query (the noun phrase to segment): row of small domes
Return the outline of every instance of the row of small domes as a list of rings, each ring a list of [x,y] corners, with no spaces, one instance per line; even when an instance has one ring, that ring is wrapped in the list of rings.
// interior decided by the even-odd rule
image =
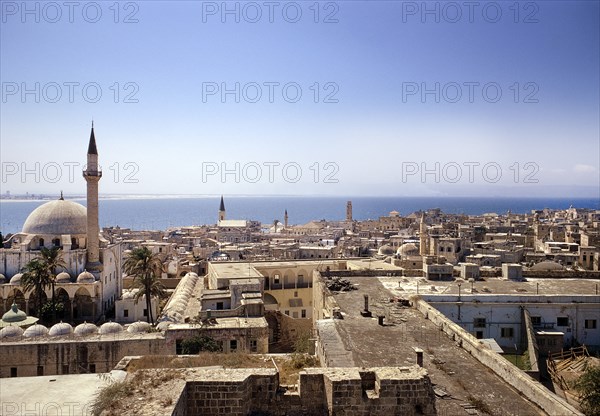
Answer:
[[[94,283],[95,279],[94,275],[86,270],[79,274],[76,280],[76,283]],[[60,272],[56,277],[56,283],[71,283],[71,276],[66,272]],[[9,284],[20,285],[23,274],[21,273],[17,273],[10,279]],[[6,283],[6,277],[2,274],[0,274],[0,284]]]
[[[12,337],[24,336],[30,338],[48,335],[49,336],[61,336],[73,334],[77,336],[84,336],[94,334],[99,334],[103,335],[117,333],[124,331],[123,326],[115,322],[107,322],[98,327],[94,324],[85,322],[73,328],[69,323],[61,322],[54,325],[49,329],[43,325],[37,324],[31,326],[24,330],[21,327],[12,325],[5,327],[0,330],[0,339]],[[150,323],[139,321],[128,326],[127,332],[132,333],[140,333],[147,332],[150,327]]]

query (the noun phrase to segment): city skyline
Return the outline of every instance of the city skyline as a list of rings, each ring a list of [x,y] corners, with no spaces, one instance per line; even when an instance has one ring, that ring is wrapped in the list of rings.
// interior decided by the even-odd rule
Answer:
[[[517,3],[477,2],[472,10],[459,3],[430,2],[424,11],[421,2],[327,2],[313,3],[275,2],[273,10],[261,3],[241,3],[199,2],[101,4],[99,11],[90,3],[78,3],[72,10],[36,3],[2,2],[1,36],[2,109],[1,114],[2,193],[81,194],[84,188],[83,159],[91,122],[94,118],[99,156],[104,175],[99,194],[324,195],[600,197],[598,9],[597,2],[523,2]]]

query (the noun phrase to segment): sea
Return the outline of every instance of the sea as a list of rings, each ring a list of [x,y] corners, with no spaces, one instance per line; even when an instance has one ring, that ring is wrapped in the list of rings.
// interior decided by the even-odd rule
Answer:
[[[324,220],[332,221],[345,219],[346,202],[352,200],[353,218],[357,220],[376,219],[394,210],[405,216],[417,211],[438,208],[446,213],[476,215],[487,213],[505,214],[509,209],[512,213],[528,213],[532,210],[548,208],[553,209],[565,209],[571,206],[578,208],[600,209],[600,198],[520,198],[450,197],[333,197],[311,196],[225,196],[225,206],[228,219],[239,219],[256,220],[266,224],[272,224],[275,219],[283,222],[284,210],[288,210],[289,224],[304,224],[312,220]],[[129,196],[99,198],[99,219],[101,227],[117,226],[139,230],[162,230],[183,226],[216,224],[217,220],[220,196],[185,197]],[[0,200],[0,232],[4,235],[21,231],[23,225],[28,215],[37,207],[48,201],[18,200]],[[76,199],[75,200],[85,206],[85,199]]]

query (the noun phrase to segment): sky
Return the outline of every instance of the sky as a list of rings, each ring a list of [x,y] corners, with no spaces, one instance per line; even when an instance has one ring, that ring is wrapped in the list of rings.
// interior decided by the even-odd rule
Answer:
[[[525,1],[426,2],[370,1],[218,2],[205,1],[71,2],[1,1],[0,42],[0,157],[2,164],[1,193],[85,194],[85,183],[81,175],[93,119],[102,173],[101,194],[174,194],[440,196],[559,196],[600,198],[600,10],[599,1]]]

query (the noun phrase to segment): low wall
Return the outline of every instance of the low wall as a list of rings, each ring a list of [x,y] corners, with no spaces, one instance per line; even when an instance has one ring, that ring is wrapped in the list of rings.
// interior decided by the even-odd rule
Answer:
[[[481,342],[458,325],[451,321],[425,301],[418,299],[414,303],[415,307],[428,319],[436,325],[460,346],[472,355],[479,361],[494,372],[507,383],[512,386],[531,401],[539,406],[548,414],[558,416],[571,415],[584,416],[580,412],[559,397],[547,390],[544,386],[527,375],[498,354],[487,348]]]
[[[351,414],[355,416],[366,416],[374,414],[431,415],[436,414],[433,388],[426,370],[418,366],[363,369],[365,368],[312,368],[301,371],[298,392],[289,392],[279,386],[279,373],[274,369],[227,369],[196,372],[192,379],[188,379],[186,386],[172,414],[182,415],[230,415],[267,414],[272,416],[303,415]],[[185,412],[183,405],[186,401]]]
[[[527,342],[527,347],[531,369],[528,373],[535,378],[539,380],[539,353],[538,346],[530,316],[529,312],[523,307],[523,318],[525,323],[525,327]]]

